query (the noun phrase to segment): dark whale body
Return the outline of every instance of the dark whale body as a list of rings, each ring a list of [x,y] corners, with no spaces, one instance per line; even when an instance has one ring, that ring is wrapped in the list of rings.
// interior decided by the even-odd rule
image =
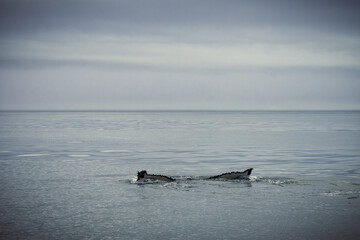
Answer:
[[[248,178],[250,175],[253,169],[254,168],[250,168],[242,172],[231,172],[225,173],[215,176],[208,178],[211,179],[235,179]]]
[[[142,180],[156,180],[169,182],[176,181],[173,178],[162,175],[148,174],[146,170],[144,170],[137,173],[137,181]]]
[[[253,168],[250,168],[242,172],[231,172],[225,173],[208,178],[209,180],[216,179],[248,179],[252,172]],[[137,172],[137,181],[144,180],[160,181],[171,182],[175,181],[176,180],[172,178],[167,176],[154,174],[148,174],[146,170],[141,170],[143,171]]]

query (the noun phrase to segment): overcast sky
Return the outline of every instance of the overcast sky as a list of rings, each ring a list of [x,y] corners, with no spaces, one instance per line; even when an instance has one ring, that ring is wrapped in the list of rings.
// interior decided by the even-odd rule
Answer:
[[[226,0],[217,1],[189,0],[75,0],[71,1],[31,0],[0,0],[0,109],[100,109],[104,110],[127,109],[281,109],[360,109],[360,1],[338,1],[312,1]]]

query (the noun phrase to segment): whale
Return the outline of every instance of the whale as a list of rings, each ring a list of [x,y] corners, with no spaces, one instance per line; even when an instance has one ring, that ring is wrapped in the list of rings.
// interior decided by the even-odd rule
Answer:
[[[214,176],[213,176],[207,179],[247,179],[251,175],[253,168],[250,168],[242,172],[229,172]]]
[[[144,180],[151,180],[155,181],[157,180],[159,181],[172,182],[176,180],[172,178],[167,176],[154,174],[148,174],[146,170],[143,170],[139,172],[138,170],[137,175],[137,181]]]
[[[248,179],[252,172],[253,168],[250,168],[242,172],[237,171],[235,172],[229,172],[207,178],[208,180],[217,179],[230,179],[228,180],[235,179]],[[158,181],[172,182],[177,180],[170,177],[162,175],[154,174],[148,174],[146,170],[142,170],[137,172],[137,181],[147,180]]]

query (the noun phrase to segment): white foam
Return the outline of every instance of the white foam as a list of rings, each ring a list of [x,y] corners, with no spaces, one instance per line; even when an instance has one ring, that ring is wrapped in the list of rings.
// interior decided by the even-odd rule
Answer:
[[[332,196],[330,197],[344,195],[344,193],[340,191],[336,191],[330,192],[331,191],[324,193],[323,193],[320,195],[327,196]]]
[[[129,181],[132,183],[137,183],[137,176],[133,176],[133,178]]]
[[[255,181],[259,178],[256,176],[249,176],[249,180],[251,181]]]
[[[103,150],[100,152],[105,153],[122,153],[131,152],[128,150]]]
[[[50,154],[22,154],[17,156],[22,157],[30,157],[45,156]]]

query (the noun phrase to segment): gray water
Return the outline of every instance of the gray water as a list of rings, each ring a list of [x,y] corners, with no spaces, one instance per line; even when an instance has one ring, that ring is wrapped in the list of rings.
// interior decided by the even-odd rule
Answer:
[[[360,112],[342,111],[324,112],[247,112],[167,111],[152,112],[0,112],[0,239],[248,239],[354,239],[360,237]],[[137,171],[146,169],[150,173],[168,175],[178,180],[170,183],[156,182],[143,184],[135,181]],[[242,171],[250,167],[254,168],[250,180],[204,180],[208,177],[230,171]]]

